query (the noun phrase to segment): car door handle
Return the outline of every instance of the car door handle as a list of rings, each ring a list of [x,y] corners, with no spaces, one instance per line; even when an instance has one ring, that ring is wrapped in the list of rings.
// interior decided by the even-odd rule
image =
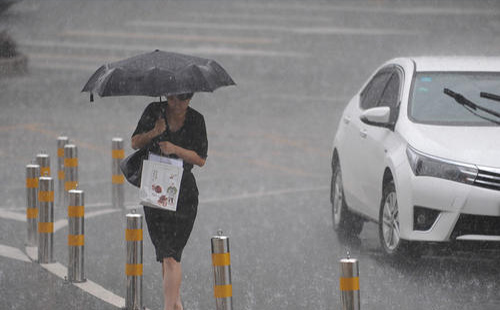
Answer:
[[[360,135],[362,138],[366,138],[367,137],[367,133],[366,129],[362,129],[361,131],[360,129]]]
[[[345,124],[349,124],[351,119],[349,118],[351,117],[345,116],[343,119],[343,120]]]

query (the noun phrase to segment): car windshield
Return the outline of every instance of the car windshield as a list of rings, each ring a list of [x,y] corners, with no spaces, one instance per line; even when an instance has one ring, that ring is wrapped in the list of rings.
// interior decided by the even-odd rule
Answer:
[[[419,123],[443,125],[464,126],[499,126],[500,121],[499,117],[478,109],[474,109],[459,103],[453,98],[444,93],[444,89],[450,89],[476,104],[476,105],[492,111],[496,113],[500,113],[500,102],[486,98],[480,97],[480,93],[483,92],[500,95],[500,73],[478,73],[434,72],[430,73],[422,72],[417,74],[414,81],[413,90],[409,107],[409,116],[412,121]]]

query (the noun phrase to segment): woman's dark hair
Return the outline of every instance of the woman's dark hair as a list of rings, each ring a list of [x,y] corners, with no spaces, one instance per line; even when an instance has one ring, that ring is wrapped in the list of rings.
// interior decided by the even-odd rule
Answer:
[[[194,93],[183,93],[185,94],[180,94],[176,95],[177,98],[182,101],[190,99],[193,97]]]

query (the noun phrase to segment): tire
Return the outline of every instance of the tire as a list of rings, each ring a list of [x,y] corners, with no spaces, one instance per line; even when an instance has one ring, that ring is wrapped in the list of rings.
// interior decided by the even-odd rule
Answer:
[[[334,230],[343,237],[351,237],[358,236],[362,230],[364,221],[361,217],[349,211],[345,201],[343,187],[341,170],[339,164],[335,164],[333,168],[331,184],[331,193],[330,198],[332,205],[332,221]]]
[[[420,254],[419,248],[415,245],[406,240],[401,239],[400,232],[399,209],[398,207],[397,194],[394,182],[395,181],[391,180],[386,183],[383,189],[383,194],[380,207],[379,216],[379,238],[382,249],[385,255],[395,258],[403,258],[407,259],[418,258]]]

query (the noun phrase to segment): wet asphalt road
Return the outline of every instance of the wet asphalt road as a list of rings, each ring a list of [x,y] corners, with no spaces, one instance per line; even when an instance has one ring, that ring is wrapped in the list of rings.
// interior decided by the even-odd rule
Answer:
[[[329,196],[331,144],[343,107],[372,71],[383,62],[395,56],[448,54],[459,55],[497,55],[500,45],[500,6],[493,1],[319,1],[295,2],[283,1],[24,1],[15,5],[0,21],[17,40],[20,50],[30,58],[28,74],[0,78],[0,232],[0,245],[24,251],[25,225],[22,221],[25,202],[25,167],[40,150],[50,153],[55,170],[56,137],[65,133],[78,146],[80,161],[80,186],[86,193],[86,213],[110,209],[110,150],[112,137],[126,138],[126,154],[132,152],[128,140],[143,109],[152,99],[138,97],[98,98],[91,105],[87,94],[79,93],[87,79],[101,64],[158,48],[214,58],[226,68],[238,85],[195,96],[191,105],[206,116],[209,144],[209,157],[205,167],[195,170],[200,191],[200,204],[195,228],[183,255],[183,279],[182,295],[186,309],[213,309],[210,237],[220,228],[230,237],[234,309],[340,309],[338,260],[348,251],[359,260],[362,309],[496,309],[500,307],[499,250],[431,251],[418,262],[401,264],[385,260],[379,249],[375,224],[367,223],[358,241],[340,243],[332,230]],[[0,294],[4,309],[109,309],[113,307],[90,296],[48,273],[36,264],[5,257],[0,257]],[[125,296],[124,211],[112,212],[86,220],[86,277],[119,296]],[[162,309],[160,265],[156,263],[149,237],[144,238],[144,304],[150,309]],[[67,267],[66,230],[63,226],[55,235],[55,258]],[[137,207],[137,190],[127,185],[125,199],[129,208]],[[63,206],[56,206],[56,219],[64,219]]]

